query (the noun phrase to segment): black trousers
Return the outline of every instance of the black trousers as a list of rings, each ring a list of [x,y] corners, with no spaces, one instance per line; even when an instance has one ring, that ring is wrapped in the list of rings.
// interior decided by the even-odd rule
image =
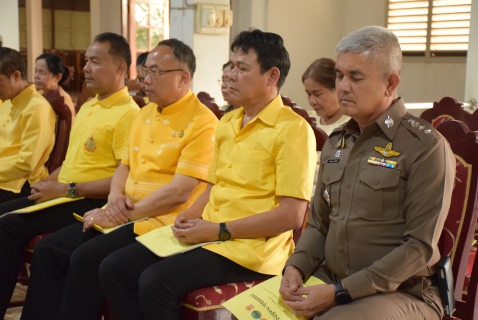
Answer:
[[[179,297],[198,288],[241,281],[264,280],[272,276],[258,273],[243,267],[222,256],[201,248],[163,259],[158,257],[141,244],[137,242],[109,255],[101,264],[99,274],[101,285],[109,307],[115,320],[154,319],[183,320]]]
[[[81,224],[72,224],[39,241],[35,248],[29,285],[21,319],[49,320],[54,319],[84,320],[89,319],[101,319],[104,303],[104,299],[100,286],[98,275],[98,268],[104,258],[116,250],[136,242],[132,224],[105,235],[93,229],[83,233]]]
[[[19,193],[15,193],[11,191],[0,189],[0,203],[8,202],[9,201],[24,197],[28,197],[31,193],[31,190],[30,185],[28,181],[26,181]]]
[[[89,210],[103,206],[106,202],[105,200],[85,199],[72,202],[66,203],[28,214],[14,214],[6,216],[0,218],[0,318],[2,318],[8,305],[18,277],[19,268],[23,258],[25,247],[31,239],[40,234],[54,232],[68,225],[76,223],[80,225],[72,214],[73,212],[82,215]],[[15,200],[16,204],[28,203],[27,198]],[[24,205],[13,209],[25,207]]]

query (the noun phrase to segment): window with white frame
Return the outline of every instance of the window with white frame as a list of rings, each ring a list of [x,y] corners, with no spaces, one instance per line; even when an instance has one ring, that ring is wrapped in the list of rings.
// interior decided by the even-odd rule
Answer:
[[[472,0],[389,0],[388,15],[388,28],[393,31],[398,38],[404,55],[438,56],[455,55],[466,55],[468,48],[471,7]]]

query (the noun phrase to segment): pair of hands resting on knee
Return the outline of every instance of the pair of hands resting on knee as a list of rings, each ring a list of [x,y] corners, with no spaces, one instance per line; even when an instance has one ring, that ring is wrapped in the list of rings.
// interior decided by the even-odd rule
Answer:
[[[285,270],[279,291],[285,304],[289,306],[293,310],[296,315],[310,318],[321,314],[325,312],[336,305],[335,298],[335,293],[334,286],[330,284],[324,284],[304,287],[302,276],[298,269],[292,266],[288,266]]]

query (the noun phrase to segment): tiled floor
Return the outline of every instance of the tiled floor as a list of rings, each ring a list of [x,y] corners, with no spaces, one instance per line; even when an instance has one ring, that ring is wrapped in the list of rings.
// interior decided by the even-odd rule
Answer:
[[[22,307],[15,307],[17,308],[12,308],[8,309],[6,314],[4,318],[4,320],[16,320],[20,319],[20,316],[22,311]],[[26,287],[19,284],[18,283],[16,287],[12,297],[12,301],[19,301],[24,300],[26,292]]]

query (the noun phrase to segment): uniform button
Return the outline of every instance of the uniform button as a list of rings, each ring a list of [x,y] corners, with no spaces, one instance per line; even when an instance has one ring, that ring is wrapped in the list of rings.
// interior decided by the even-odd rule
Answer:
[[[360,156],[360,152],[356,152],[355,154],[357,157]]]
[[[340,246],[339,248],[339,252],[343,252],[344,250],[343,246]]]
[[[145,163],[145,159],[141,159],[141,163],[145,164],[143,163]]]
[[[138,184],[138,180],[134,180],[134,184]]]
[[[326,181],[329,181],[329,177],[328,178],[327,176]]]
[[[152,137],[150,140],[150,143],[154,143],[154,139]]]
[[[219,210],[219,207],[218,206],[214,206],[214,210],[217,211]]]
[[[159,121],[160,119],[160,117],[158,116],[156,116],[156,121]]]
[[[236,143],[240,141],[238,140],[240,139],[236,138],[234,140]]]
[[[222,187],[226,184],[222,181],[220,183],[221,188]]]
[[[379,184],[379,179],[374,179],[373,182],[376,186],[377,185]]]
[[[346,186],[344,187],[349,188],[350,186],[350,184],[346,184]]]
[[[344,220],[345,217],[342,215],[341,217],[340,215],[340,220]]]
[[[231,162],[230,164],[229,162],[227,165],[227,168],[231,168],[232,166]]]

